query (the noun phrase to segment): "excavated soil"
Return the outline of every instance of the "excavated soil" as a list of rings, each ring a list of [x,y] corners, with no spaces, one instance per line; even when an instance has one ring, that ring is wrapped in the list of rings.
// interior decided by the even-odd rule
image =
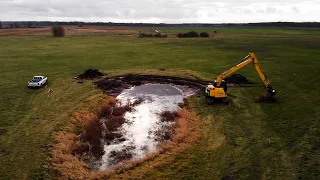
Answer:
[[[135,86],[139,86],[143,84],[153,83],[168,84],[172,84],[180,86],[187,86],[191,88],[196,89],[202,90],[210,83],[213,81],[208,81],[197,79],[198,80],[185,78],[169,76],[146,75],[142,75],[126,74],[128,75],[110,77],[99,81],[95,83],[99,88],[103,90],[103,92],[110,95],[115,96],[119,95],[123,90]],[[225,79],[229,86],[236,86],[250,84],[254,84],[249,81],[243,76],[238,74],[235,74]]]
[[[89,79],[100,78],[106,75],[107,74],[105,74],[101,72],[96,69],[86,69],[84,73],[79,75],[74,78],[79,79]]]
[[[224,79],[226,83],[241,84],[252,84],[252,82],[248,81],[247,78],[239,74],[234,74]]]
[[[186,86],[197,89],[203,89],[210,81],[195,80],[184,78],[175,77],[169,76],[144,75],[139,75],[127,74],[129,75],[110,77],[112,78],[107,78],[100,81],[96,82],[96,85],[106,93],[110,95],[116,96],[120,94],[124,89],[127,89],[134,86],[139,86],[145,84],[153,83],[166,84],[173,84],[182,86]]]

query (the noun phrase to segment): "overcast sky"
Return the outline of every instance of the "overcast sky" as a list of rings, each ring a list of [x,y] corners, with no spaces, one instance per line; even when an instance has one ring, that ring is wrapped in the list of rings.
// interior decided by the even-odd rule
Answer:
[[[63,21],[90,21],[113,22],[139,22],[162,23],[233,23],[283,21],[292,21],[296,22],[307,21],[320,21],[320,0],[226,0],[111,0],[18,0],[0,0],[0,21],[7,21],[37,20]]]

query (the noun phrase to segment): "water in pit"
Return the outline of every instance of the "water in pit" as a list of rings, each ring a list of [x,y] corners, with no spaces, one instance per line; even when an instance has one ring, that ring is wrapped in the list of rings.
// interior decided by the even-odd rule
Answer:
[[[167,124],[162,124],[167,122],[161,122],[159,114],[165,111],[175,111],[179,109],[178,103],[182,103],[184,97],[192,95],[195,91],[184,86],[175,86],[167,84],[147,84],[145,85],[137,86],[126,90],[117,97],[122,103],[133,102],[139,98],[144,100],[142,103],[134,107],[133,111],[125,113],[125,118],[128,122],[123,125],[119,131],[124,137],[121,141],[117,140],[109,144],[104,146],[104,154],[99,169],[102,170],[109,168],[125,160],[133,160],[143,158],[144,155],[156,151],[157,144],[159,143],[154,132],[162,128],[168,128]]]

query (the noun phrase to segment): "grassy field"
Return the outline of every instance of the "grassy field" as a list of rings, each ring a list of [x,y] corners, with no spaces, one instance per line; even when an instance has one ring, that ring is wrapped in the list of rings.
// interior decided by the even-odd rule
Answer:
[[[258,84],[253,87],[241,88],[232,88],[228,90],[232,103],[228,106],[222,105],[206,106],[203,96],[191,98],[196,112],[202,117],[201,126],[201,137],[193,146],[165,166],[142,174],[143,178],[154,179],[160,178],[169,179],[319,179],[320,170],[319,166],[320,160],[320,122],[320,79],[318,73],[320,66],[320,32],[313,30],[247,29],[221,29],[216,37],[207,39],[179,39],[175,38],[161,39],[140,39],[134,36],[114,36],[101,33],[78,33],[61,38],[52,38],[49,33],[41,33],[18,36],[0,36],[0,151],[0,179],[22,179],[26,177],[33,179],[50,179],[50,165],[47,161],[51,144],[50,134],[60,128],[69,121],[71,113],[102,96],[89,80],[82,84],[76,84],[72,78],[86,69],[94,67],[109,73],[132,71],[137,72],[157,71],[162,68],[174,73],[180,76],[194,74],[208,79],[212,79],[251,52],[255,53],[259,59],[262,67],[278,94],[279,104],[254,104],[252,98],[265,92],[263,85]],[[49,87],[55,91],[47,94],[47,89],[31,90],[25,87],[32,76],[42,74],[49,77]],[[254,82],[261,83],[259,78],[253,67],[249,66],[238,72]],[[267,38],[264,34],[272,34],[277,36]],[[174,32],[181,30],[165,30],[165,32]]]

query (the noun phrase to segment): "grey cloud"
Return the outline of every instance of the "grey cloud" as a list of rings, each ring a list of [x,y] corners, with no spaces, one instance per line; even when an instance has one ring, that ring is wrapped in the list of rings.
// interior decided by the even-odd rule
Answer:
[[[267,11],[268,14],[276,13],[278,10],[277,8],[272,7],[268,7],[266,11]]]
[[[234,0],[201,0],[197,1],[193,0],[138,0],[134,1],[130,0],[107,1],[99,0],[43,0],[0,0],[0,20],[66,20],[70,21],[74,20],[91,21],[109,21],[132,22],[153,22],[157,23],[162,22],[205,22],[209,23],[224,22],[243,22],[245,17],[246,22],[254,22],[263,19],[267,21],[277,21],[277,17],[287,18],[286,21],[295,21],[294,15],[298,12],[303,16],[302,12],[310,6],[320,6],[320,2],[314,1],[288,0],[244,0],[240,1]],[[320,15],[318,11],[314,9],[314,17],[306,14],[305,19],[313,21]],[[281,10],[289,7],[287,15]],[[276,16],[267,16],[272,14]]]
[[[51,11],[47,8],[35,7],[37,8],[34,8],[30,9],[34,12],[37,12],[44,13]]]
[[[299,8],[293,6],[292,9],[293,11],[299,13],[300,12]]]

